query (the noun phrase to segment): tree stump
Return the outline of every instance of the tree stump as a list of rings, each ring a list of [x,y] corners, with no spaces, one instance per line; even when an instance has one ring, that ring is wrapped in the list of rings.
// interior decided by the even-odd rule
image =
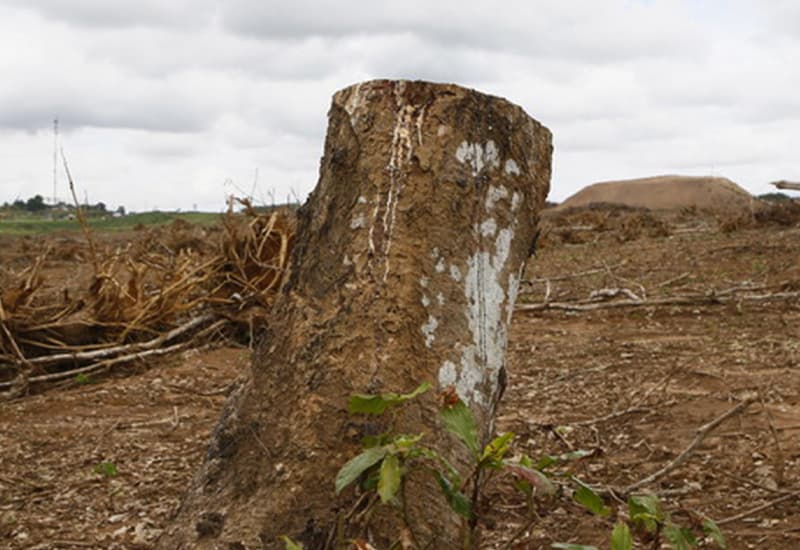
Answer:
[[[331,548],[357,533],[336,531],[356,517],[357,487],[334,494],[334,479],[340,467],[359,452],[361,437],[388,429],[383,419],[348,415],[347,402],[353,393],[406,392],[429,380],[435,388],[398,411],[391,429],[399,433],[424,434],[425,441],[458,467],[470,464],[470,453],[440,425],[438,392],[452,387],[476,416],[480,439],[485,443],[492,434],[495,410],[505,382],[504,359],[509,324],[522,271],[535,241],[537,216],[548,191],[551,166],[551,133],[517,106],[501,99],[456,86],[423,82],[376,80],[349,87],[335,94],[329,114],[329,125],[318,185],[299,212],[298,229],[286,282],[247,381],[232,395],[213,434],[208,453],[172,525],[162,537],[159,548],[284,548],[278,537],[286,534],[309,549]],[[430,474],[422,472],[410,474],[405,486],[407,520],[419,545],[438,549],[463,548],[464,524],[449,507]],[[403,533],[403,519],[387,505],[378,511],[366,536],[378,548],[386,548]]]

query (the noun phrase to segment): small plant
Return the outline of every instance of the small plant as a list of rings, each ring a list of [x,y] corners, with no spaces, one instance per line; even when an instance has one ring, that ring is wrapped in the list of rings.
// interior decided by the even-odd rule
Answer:
[[[114,477],[118,475],[118,471],[117,467],[114,462],[107,461],[103,461],[93,467],[94,472],[108,478]]]
[[[401,517],[406,518],[404,485],[406,474],[413,468],[419,468],[432,474],[451,510],[465,521],[465,547],[470,547],[471,534],[477,522],[476,511],[483,475],[487,481],[497,473],[507,472],[515,479],[517,488],[532,502],[535,497],[555,494],[555,488],[538,466],[526,455],[515,461],[508,458],[514,437],[514,433],[501,434],[482,447],[478,440],[478,431],[474,415],[451,386],[441,393],[440,419],[444,428],[455,436],[465,446],[472,458],[472,465],[466,473],[459,472],[450,462],[435,450],[423,443],[424,434],[398,434],[386,433],[376,436],[365,437],[362,441],[363,451],[347,462],[338,472],[335,482],[337,494],[361,478],[362,489],[376,491],[377,498],[373,502],[393,506],[401,510]],[[351,414],[380,415],[430,390],[430,384],[424,383],[408,394],[353,395],[347,404]],[[541,462],[545,467],[562,461],[559,457],[549,457]],[[353,541],[357,548],[367,548],[358,541]],[[406,533],[413,533],[412,526],[406,525]]]
[[[628,498],[628,521],[618,521],[611,533],[610,550],[633,550],[633,537],[631,528],[641,541],[651,544],[653,548],[660,548],[662,541],[666,541],[675,550],[690,550],[699,547],[700,539],[707,539],[721,549],[728,548],[725,539],[718,526],[708,518],[694,518],[690,527],[681,526],[673,522],[669,514],[664,511],[657,496],[653,495],[633,495]],[[601,497],[586,487],[583,496],[579,498],[576,493],[575,500],[597,515],[608,516]],[[577,544],[555,543],[551,547],[555,549],[566,550],[599,550],[595,547]]]
[[[80,373],[75,376],[74,380],[76,384],[81,385],[85,385],[93,383],[93,381],[89,375],[82,373]]]

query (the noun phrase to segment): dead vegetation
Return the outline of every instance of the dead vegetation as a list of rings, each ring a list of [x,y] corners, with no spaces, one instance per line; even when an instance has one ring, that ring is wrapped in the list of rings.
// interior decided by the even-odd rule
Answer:
[[[172,352],[215,337],[252,338],[255,328],[262,324],[281,282],[292,243],[294,219],[286,212],[259,213],[247,200],[236,200],[243,208],[242,214],[234,214],[234,198],[230,202],[228,213],[222,217],[221,229],[213,232],[179,221],[165,228],[142,230],[139,241],[99,249],[91,232],[85,227],[86,244],[80,248],[73,242],[47,244],[24,269],[0,269],[0,389],[9,397],[23,394],[36,385],[107,369],[115,364],[151,355]],[[65,284],[49,283],[45,267],[48,263],[81,259],[92,267],[89,275],[79,282],[68,276]],[[33,249],[23,241],[23,252]]]

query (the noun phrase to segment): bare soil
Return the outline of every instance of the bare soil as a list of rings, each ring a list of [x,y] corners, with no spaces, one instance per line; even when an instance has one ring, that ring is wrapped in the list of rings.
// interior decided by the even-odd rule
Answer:
[[[546,214],[538,254],[529,264],[519,304],[594,304],[595,310],[542,309],[516,312],[509,341],[508,384],[496,428],[517,434],[516,450],[536,458],[580,449],[594,451],[594,455],[555,472],[574,476],[600,490],[625,487],[666,466],[691,444],[699,428],[748,398],[753,403],[714,429],[678,468],[642,488],[660,494],[675,521],[686,524],[695,513],[720,521],[731,548],[797,549],[800,545],[800,297],[800,217],[731,223],[695,210],[657,214],[637,209],[592,209]],[[157,362],[119,367],[89,384],[78,381],[0,405],[0,547],[12,549],[88,548],[148,549],[170,519],[201,460],[226,394],[249,363],[249,349],[230,347],[191,351]],[[489,486],[483,518],[485,548],[548,548],[552,542],[578,542],[607,548],[610,529],[626,508],[608,497],[613,513],[606,519],[591,515],[565,495],[538,506],[534,517],[504,479],[496,479]],[[706,296],[683,304],[602,307],[603,299],[588,300],[592,291],[622,292],[608,300],[650,300]],[[16,241],[0,248],[3,265],[24,265],[27,257]],[[69,280],[68,257],[51,265],[53,276]]]
[[[580,207],[595,203],[609,203],[657,210],[693,207],[723,212],[739,211],[748,212],[759,204],[748,192],[727,178],[713,177],[695,177],[668,175],[628,180],[602,182],[589,185],[567,199],[562,203],[561,208]]]

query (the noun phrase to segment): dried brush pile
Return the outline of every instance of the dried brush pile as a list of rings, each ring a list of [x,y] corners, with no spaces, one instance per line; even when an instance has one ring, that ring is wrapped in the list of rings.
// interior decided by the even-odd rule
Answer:
[[[246,200],[232,199],[217,232],[203,230],[185,222],[175,222],[166,228],[148,229],[139,242],[99,252],[88,231],[88,262],[93,268],[89,283],[77,290],[48,286],[42,269],[53,253],[52,247],[47,248],[24,270],[0,269],[0,390],[8,398],[28,391],[30,386],[83,376],[135,359],[166,354],[216,339],[252,340],[255,330],[264,323],[281,285],[293,241],[294,219],[288,211],[259,212]],[[233,214],[234,200],[245,208],[241,214]]]

